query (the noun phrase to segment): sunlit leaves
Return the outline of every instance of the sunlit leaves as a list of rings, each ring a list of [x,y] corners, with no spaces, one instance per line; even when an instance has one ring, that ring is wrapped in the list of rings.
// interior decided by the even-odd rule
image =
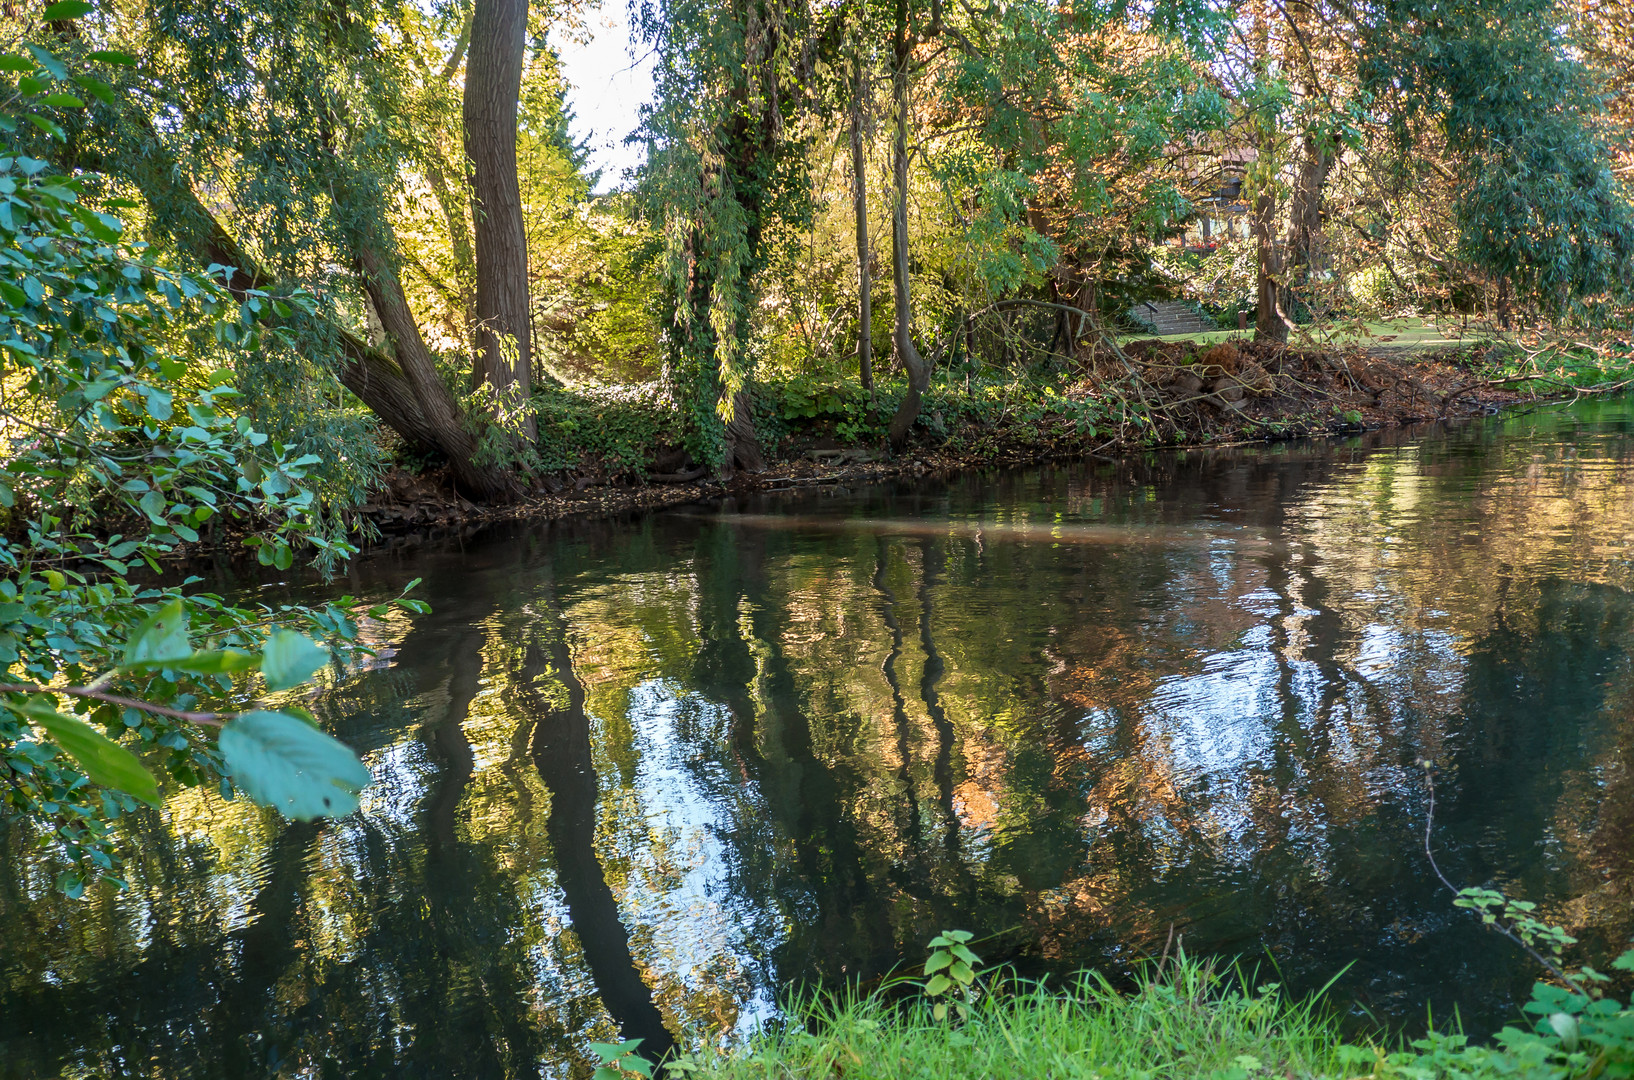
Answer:
[[[244,714],[224,727],[219,735],[219,745],[236,785],[255,801],[277,808],[285,817],[296,820],[344,816],[358,806],[358,793],[370,780],[369,771],[348,747],[302,720],[283,713],[256,711]]]
[[[622,1080],[628,1072],[650,1079],[655,1073],[654,1065],[639,1054],[638,1049],[643,1040],[637,1038],[615,1043],[592,1042],[588,1047],[601,1063],[592,1073],[592,1080]]]
[[[219,779],[225,746],[237,744],[240,788],[304,813],[345,812],[367,775],[353,753],[295,717],[251,719],[217,748],[213,728],[245,708],[252,694],[297,686],[330,657],[307,633],[345,646],[357,636],[348,614],[338,608],[238,606],[197,588],[197,578],[165,591],[133,579],[221,518],[286,568],[302,544],[333,560],[352,551],[345,537],[319,519],[320,500],[306,481],[322,458],[271,437],[240,411],[229,349],[211,353],[211,330],[228,323],[238,344],[270,341],[259,320],[274,304],[262,291],[232,297],[217,280],[162,266],[152,248],[130,242],[101,181],[22,151],[19,125],[27,122],[55,135],[89,95],[107,102],[113,89],[36,45],[0,57],[0,68],[21,75],[0,116],[7,143],[0,151],[0,365],[7,389],[0,411],[10,436],[0,472],[0,657],[13,690],[0,704],[0,812],[27,817],[63,869],[58,885],[72,896],[118,865],[111,826],[140,802],[157,803],[164,778],[188,785]],[[310,298],[295,293],[275,301],[287,316],[310,310]],[[123,54],[101,53],[92,62],[129,64]],[[314,767],[328,787],[309,800]],[[84,7],[70,2],[53,8],[69,19]],[[307,735],[279,735],[284,722],[300,725]]]
[[[179,597],[168,602],[139,624],[126,647],[123,662],[128,665],[176,660],[189,656],[192,650],[187,633],[187,620],[183,602]]]

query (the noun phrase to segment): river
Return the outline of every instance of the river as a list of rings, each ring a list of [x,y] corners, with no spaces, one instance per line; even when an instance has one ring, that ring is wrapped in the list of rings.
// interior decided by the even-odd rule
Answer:
[[[1583,940],[1584,959],[1615,955],[1634,929],[1634,402],[1588,403],[1470,424],[1337,442],[1176,453],[775,497],[630,518],[505,528],[470,541],[362,559],[338,582],[256,582],[264,596],[389,595],[414,576],[434,611],[365,628],[383,651],[311,703],[328,728],[363,752],[375,778],[358,815],[304,826],[194,788],[128,825],[130,889],[71,901],[51,891],[52,865],[13,834],[0,839],[0,1077],[483,1077],[588,1075],[588,1041],[630,1034],[648,1048],[739,1040],[812,981],[869,980],[916,959],[944,927],[975,931],[982,955],[1036,976],[1096,967],[1117,976],[1175,939],[1303,992],[1327,983],[1353,1015],[1409,1029],[1458,1013],[1474,1034],[1513,1019],[1535,973],[1520,952],[1453,906],[1424,857],[1429,759],[1439,799],[1430,838],[1448,877],[1525,896]]]

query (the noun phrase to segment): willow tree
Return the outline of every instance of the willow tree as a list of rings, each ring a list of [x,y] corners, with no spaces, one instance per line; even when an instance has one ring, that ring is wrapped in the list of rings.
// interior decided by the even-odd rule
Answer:
[[[661,288],[665,380],[687,418],[689,451],[698,462],[723,472],[764,468],[744,388],[755,368],[749,333],[766,224],[774,219],[797,217],[806,212],[800,146],[787,124],[800,102],[802,77],[811,64],[810,14],[802,0],[645,0],[637,10],[639,30],[656,52],[656,103],[645,110],[641,133],[649,149],[636,192],[639,210],[662,236],[658,270]]]
[[[224,4],[206,10],[177,0],[152,0],[116,11],[87,29],[88,46],[111,45],[152,58],[130,85],[132,95],[80,134],[82,159],[132,184],[148,202],[150,231],[200,263],[231,266],[235,291],[281,282],[311,285],[326,301],[321,311],[298,327],[303,348],[285,363],[282,388],[337,379],[408,443],[446,456],[456,485],[475,498],[505,499],[516,491],[515,454],[485,448],[486,433],[502,425],[531,439],[525,406],[530,384],[526,251],[516,184],[515,115],[526,26],[526,4],[483,0],[472,10],[432,12],[393,0],[277,0],[270,4]],[[426,335],[404,285],[405,251],[393,225],[393,211],[421,175],[446,206],[453,234],[475,204],[472,315],[483,332],[468,360],[441,353]],[[446,88],[465,67],[464,133],[475,149],[467,171],[463,147],[452,164],[431,157],[425,131],[449,128]],[[449,362],[469,364],[496,393],[471,408],[450,377]],[[263,407],[276,411],[284,397],[276,380],[266,385]]]

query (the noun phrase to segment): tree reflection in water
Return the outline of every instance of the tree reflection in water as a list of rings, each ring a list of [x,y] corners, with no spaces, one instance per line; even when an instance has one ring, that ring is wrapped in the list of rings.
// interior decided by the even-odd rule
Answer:
[[[695,513],[524,529],[452,550],[361,563],[345,591],[380,595],[421,574],[433,615],[374,630],[396,655],[334,688],[315,704],[326,724],[366,753],[377,778],[360,816],[323,826],[288,826],[245,806],[187,790],[132,825],[131,890],[71,903],[51,891],[52,859],[12,832],[0,850],[0,1075],[521,1076],[584,1073],[589,1040],[639,1036],[650,1054],[680,1041],[735,1039],[773,1013],[778,994],[806,980],[878,977],[948,926],[1002,935],[983,950],[1033,972],[1121,966],[1177,929],[1192,949],[1275,959],[1286,982],[1312,987],[1354,961],[1337,989],[1406,1024],[1458,1001],[1472,1030],[1502,1022],[1532,975],[1521,958],[1452,909],[1418,856],[1423,807],[1418,758],[1441,762],[1438,845],[1452,874],[1528,896],[1595,948],[1610,948],[1634,930],[1634,616],[1629,597],[1634,470],[1624,408],[1593,424],[1509,421],[1400,445],[1227,452],[1022,472]]]

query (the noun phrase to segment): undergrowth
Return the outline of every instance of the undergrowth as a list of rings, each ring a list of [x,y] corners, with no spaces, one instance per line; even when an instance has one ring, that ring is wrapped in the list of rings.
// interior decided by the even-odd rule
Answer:
[[[1335,405],[1326,411],[1313,400],[1275,417],[1241,417],[1214,432],[1218,417],[1198,430],[1157,414],[1163,402],[1135,388],[1100,382],[1075,369],[972,367],[957,364],[938,369],[925,395],[912,441],[978,459],[996,459],[1012,451],[1093,450],[1104,444],[1153,445],[1183,437],[1273,437],[1361,427],[1362,413]],[[684,442],[684,417],[659,382],[619,387],[540,390],[534,398],[540,436],[532,468],[545,472],[573,472],[639,479]],[[889,423],[906,390],[902,382],[885,379],[871,391],[832,375],[799,374],[772,376],[751,385],[752,418],[764,449],[771,458],[798,457],[813,444],[884,450]],[[1591,338],[1487,342],[1437,354],[1437,362],[1466,370],[1469,379],[1456,385],[1460,396],[1486,385],[1551,396],[1609,392],[1634,384],[1634,345],[1608,332]]]

